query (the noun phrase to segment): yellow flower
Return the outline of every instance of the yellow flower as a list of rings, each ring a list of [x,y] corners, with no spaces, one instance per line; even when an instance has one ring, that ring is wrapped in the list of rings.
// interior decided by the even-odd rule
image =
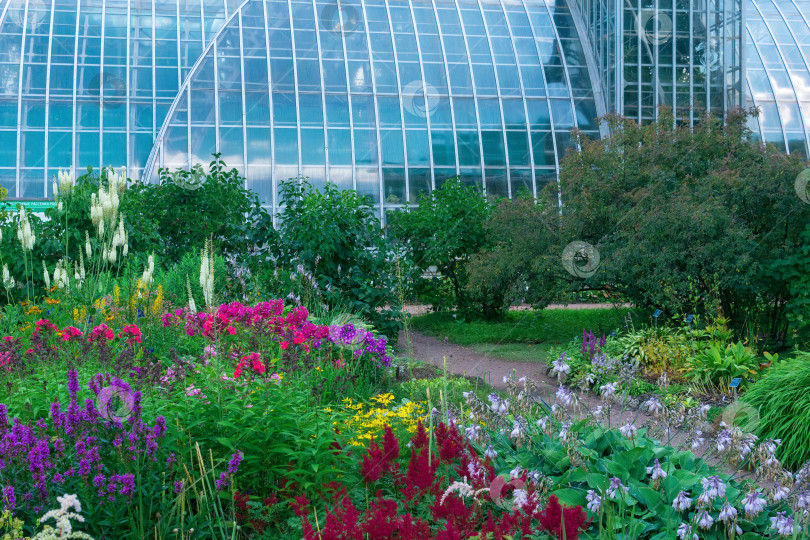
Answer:
[[[42,312],[41,308],[38,307],[40,306],[33,305],[26,311],[26,315],[30,315],[41,314]]]
[[[120,301],[120,288],[118,284],[116,284],[114,288],[113,296],[115,305],[118,305]]]
[[[163,297],[163,291],[162,284],[159,284],[157,288],[156,295],[152,307],[152,311],[153,315],[157,316],[161,315],[162,311]]]
[[[85,306],[81,306],[81,309],[75,308],[73,310],[73,318],[74,322],[79,322],[87,320],[87,310]]]
[[[52,305],[59,304],[61,300],[57,299],[48,297],[45,299],[46,304]]]

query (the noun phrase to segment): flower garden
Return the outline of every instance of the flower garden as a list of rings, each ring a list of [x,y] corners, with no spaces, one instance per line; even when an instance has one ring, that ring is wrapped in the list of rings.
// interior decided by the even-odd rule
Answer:
[[[687,324],[626,325],[611,334],[574,327],[547,361],[555,399],[540,399],[542,381],[510,375],[499,393],[482,382],[414,363],[397,331],[411,322],[399,311],[407,296],[439,307],[439,293],[451,296],[455,316],[503,310],[511,293],[489,290],[480,257],[461,269],[463,245],[409,245],[429,260],[444,261],[443,280],[419,283],[419,265],[398,262],[396,247],[383,238],[366,202],[355,194],[299,183],[283,187],[286,209],[277,230],[237,174],[215,160],[201,189],[189,191],[168,172],[160,186],[129,185],[124,174],[108,169],[75,179],[63,172],[56,181],[57,205],[42,219],[17,208],[0,227],[0,251],[6,300],[0,322],[0,538],[187,539],[193,538],[338,540],[407,539],[636,539],[806,538],[810,537],[810,453],[805,396],[810,363],[802,353],[760,355],[756,337],[744,341],[721,309],[706,309]],[[757,414],[756,423],[723,412],[741,404]],[[740,377],[742,400],[730,402],[728,382]],[[463,186],[452,182],[440,197],[463,194]],[[164,210],[183,205],[198,212],[190,217]],[[533,212],[523,199],[504,212]],[[401,231],[422,224],[400,222]]]

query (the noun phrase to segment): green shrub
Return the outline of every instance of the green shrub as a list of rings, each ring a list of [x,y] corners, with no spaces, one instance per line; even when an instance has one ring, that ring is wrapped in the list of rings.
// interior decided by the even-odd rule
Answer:
[[[543,308],[550,302],[559,286],[558,282],[565,276],[558,258],[538,257],[538,253],[548,253],[550,244],[555,241],[553,219],[527,191],[516,199],[498,201],[485,225],[486,238],[485,247],[473,255],[467,265],[468,280],[466,290],[469,300],[480,308],[484,317],[490,319],[501,315],[510,305],[528,301],[536,308]],[[532,283],[534,287],[528,288],[526,283]]]
[[[357,314],[389,337],[397,336],[400,326],[401,311],[397,284],[400,260],[383,234],[370,199],[350,190],[341,190],[329,183],[319,189],[306,181],[293,180],[281,184],[281,203],[284,207],[279,216],[279,238],[275,254],[277,267],[271,269],[277,279],[283,280],[289,275],[311,294],[307,305],[324,304],[330,308]]]
[[[810,392],[810,354],[802,353],[793,360],[781,363],[769,369],[763,378],[753,385],[742,399],[759,411],[760,418],[758,434],[761,438],[781,439],[782,443],[777,455],[785,466],[795,470],[810,459]]]
[[[733,378],[739,377],[743,379],[742,386],[746,379],[754,377],[758,374],[759,362],[755,353],[739,341],[733,345],[711,344],[705,351],[689,360],[689,370],[685,376],[703,384],[710,385],[721,391],[726,391],[729,384]]]
[[[235,258],[245,262],[249,255],[264,252],[267,246],[275,243],[275,233],[270,215],[262,208],[257,194],[245,187],[245,180],[236,169],[227,170],[224,162],[216,154],[206,175],[199,165],[190,172],[181,170],[173,172],[161,169],[161,184],[133,183],[126,198],[121,201],[121,212],[128,217],[133,214],[148,216],[164,244],[161,249],[151,246],[147,250],[162,253],[165,261],[179,261],[184,254],[194,249],[200,249],[209,237],[213,238],[214,249],[227,259]]]
[[[165,300],[180,308],[188,303],[187,282],[190,283],[196,306],[205,306],[202,288],[199,280],[201,261],[200,254],[197,249],[193,250],[183,255],[179,262],[162,261],[156,256],[157,262],[161,268],[157,274],[157,283],[162,283]],[[230,300],[229,289],[230,284],[227,275],[227,270],[225,259],[220,255],[214,255],[214,291],[224,296],[218,300]]]
[[[446,298],[436,297],[435,309],[450,309],[457,307],[463,310],[473,310],[467,289],[468,280],[467,263],[473,255],[484,247],[487,237],[484,225],[492,211],[492,206],[476,188],[463,185],[459,178],[445,182],[430,194],[420,196],[418,208],[407,212],[394,213],[391,218],[389,229],[393,237],[401,242],[414,262],[416,271],[414,278],[419,282],[423,273],[431,266],[435,266],[441,275],[450,279],[454,295]]]
[[[624,293],[634,305],[660,308],[669,313],[691,313],[694,289],[703,297],[714,297],[740,336],[754,320],[764,333],[783,337],[786,329],[783,304],[791,295],[788,281],[764,272],[772,261],[784,259],[793,252],[810,213],[810,208],[795,195],[794,181],[805,165],[804,158],[795,153],[788,156],[771,145],[762,145],[747,128],[748,114],[739,110],[730,112],[725,119],[706,114],[693,125],[678,120],[671,110],[662,110],[657,122],[644,125],[613,115],[604,119],[611,129],[612,137],[581,142],[581,152],[570,152],[561,163],[560,179],[563,203],[560,234],[571,240],[587,241],[598,248],[602,262],[596,275],[588,279],[589,286]],[[558,187],[552,183],[547,189],[556,194]]]

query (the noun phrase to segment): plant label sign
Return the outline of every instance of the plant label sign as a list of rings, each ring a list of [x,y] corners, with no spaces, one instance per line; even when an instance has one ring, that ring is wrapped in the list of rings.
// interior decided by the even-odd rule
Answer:
[[[654,312],[653,316],[654,318],[658,318],[662,313],[662,310],[658,309]]]
[[[740,385],[742,378],[738,377],[734,377],[729,385],[730,388],[736,388]]]
[[[694,315],[691,314],[687,316],[685,321],[687,324],[691,324],[692,323],[694,319]]]

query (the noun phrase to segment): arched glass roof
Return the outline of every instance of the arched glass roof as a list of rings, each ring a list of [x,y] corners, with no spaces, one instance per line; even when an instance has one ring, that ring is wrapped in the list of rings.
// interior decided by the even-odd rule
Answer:
[[[477,0],[396,1],[247,0],[219,32],[181,89],[149,160],[152,179],[158,166],[181,167],[209,161],[211,152],[221,151],[224,161],[245,171],[249,185],[270,205],[275,206],[278,182],[302,175],[318,181],[327,180],[370,196],[382,210],[416,202],[418,196],[458,173],[490,194],[508,196],[525,187],[533,192],[556,177],[560,158],[571,144],[569,130],[576,126],[598,137],[597,114],[588,69],[573,19],[563,0],[536,2]]]
[[[808,133],[810,129],[810,0],[747,0],[746,7],[747,34],[746,39],[746,65],[748,104],[761,110],[759,118],[751,120],[750,126],[764,141],[772,142],[789,151],[799,151],[807,155]]]
[[[236,9],[235,0],[0,0],[0,184],[9,189],[9,197],[50,197],[50,179],[58,169],[74,166],[79,172],[90,165],[128,165],[131,177],[138,178],[167,112],[189,70],[226,19]]]

